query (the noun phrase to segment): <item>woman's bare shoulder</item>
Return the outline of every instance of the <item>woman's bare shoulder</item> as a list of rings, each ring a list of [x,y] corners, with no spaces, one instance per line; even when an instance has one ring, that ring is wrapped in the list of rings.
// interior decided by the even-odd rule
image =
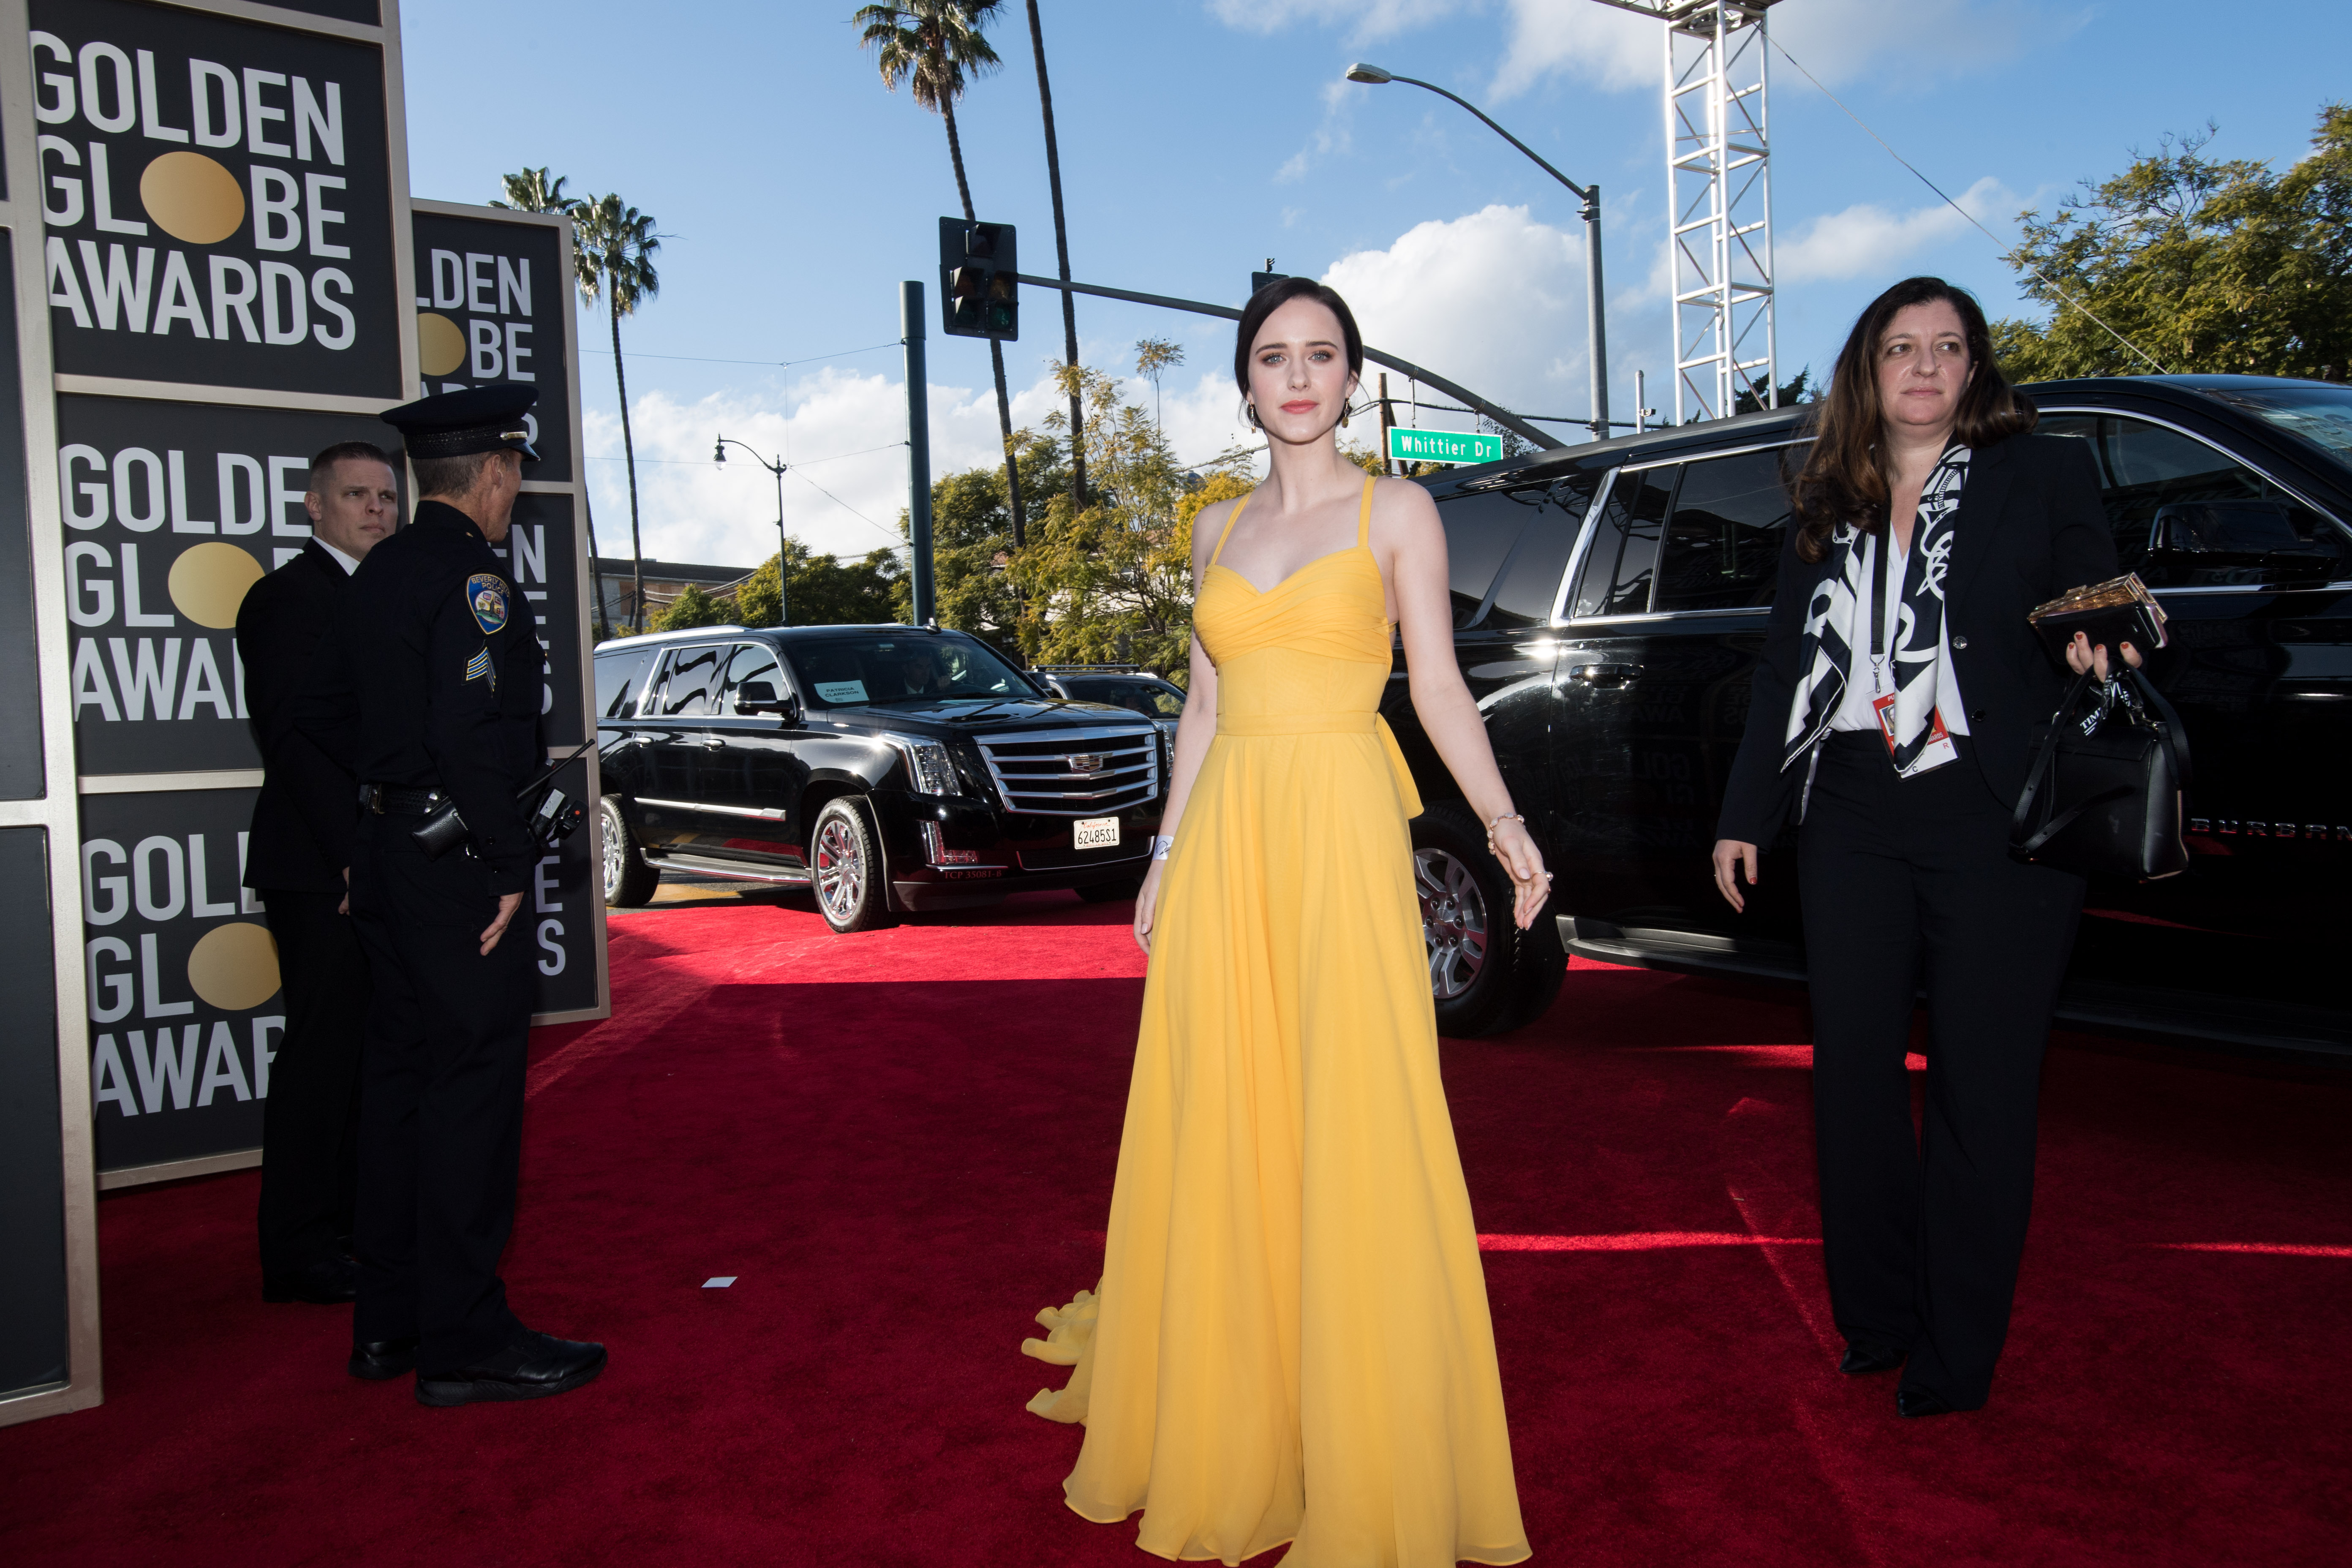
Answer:
[[[1382,477],[1375,479],[1371,519],[1374,536],[1396,548],[1443,538],[1443,528],[1428,489],[1408,479]]]

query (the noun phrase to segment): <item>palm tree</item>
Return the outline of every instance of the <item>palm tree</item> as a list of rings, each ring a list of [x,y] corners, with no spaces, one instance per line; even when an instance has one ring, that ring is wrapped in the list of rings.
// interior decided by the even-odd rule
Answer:
[[[1031,33],[1044,121],[1045,141],[1056,239],[1060,279],[1066,283],[1072,280],[1055,129],[1037,0],[1026,0],[1027,18]],[[1068,397],[1071,440],[1071,492],[1074,510],[1084,507],[1086,479],[1082,397],[1074,382]],[[1075,321],[1075,294],[1066,289],[1060,295],[1066,339],[1066,364],[1077,364],[1078,350]]]
[[[942,116],[965,221],[977,222],[966,174],[953,105],[964,93],[968,79],[1000,68],[1002,61],[979,28],[997,10],[1003,0],[898,0],[862,5],[852,16],[852,25],[863,26],[860,47],[874,50],[885,89],[894,92],[905,82],[919,106]],[[1024,543],[1025,516],[1015,454],[1001,342],[989,340],[1016,551]]]
[[[489,205],[497,208],[578,218],[585,204],[582,198],[564,195],[567,176],[551,177],[548,166],[540,166],[500,176],[505,198],[492,200]],[[604,621],[606,598],[593,522],[593,507],[588,505],[584,476],[581,491],[595,597],[589,636],[595,637],[596,625]]]
[[[620,320],[658,293],[658,279],[652,258],[661,245],[651,216],[625,205],[616,194],[585,199],[574,216],[578,231],[577,281],[583,301],[593,309],[601,293],[608,308],[630,500],[632,546],[635,574],[632,621],[636,630],[643,630],[645,596],[639,509],[632,434],[620,338]]]
[[[1161,378],[1166,370],[1182,364],[1184,361],[1182,346],[1173,341],[1147,338],[1136,342],[1137,370],[1152,383],[1155,394],[1155,432],[1161,429],[1160,408]]]

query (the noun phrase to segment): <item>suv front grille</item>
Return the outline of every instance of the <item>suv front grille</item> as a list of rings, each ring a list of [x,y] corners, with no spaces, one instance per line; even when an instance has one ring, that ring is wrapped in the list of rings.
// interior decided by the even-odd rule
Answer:
[[[1112,813],[1153,801],[1160,792],[1160,750],[1157,728],[1073,729],[975,737],[992,781],[1008,811],[1077,817]]]

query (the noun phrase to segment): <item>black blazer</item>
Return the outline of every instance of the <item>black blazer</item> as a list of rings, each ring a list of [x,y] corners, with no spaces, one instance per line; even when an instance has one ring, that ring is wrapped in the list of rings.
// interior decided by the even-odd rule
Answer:
[[[1996,796],[2013,804],[2023,786],[2031,748],[2063,697],[2068,676],[2027,622],[2028,611],[2068,589],[2117,576],[2117,558],[2091,454],[2078,439],[2025,435],[1975,452],[1960,501],[1945,592],[1953,664],[1970,729],[1969,752]],[[1826,567],[1799,560],[1791,524],[1761,659],[1755,673],[1746,730],[1727,783],[1717,837],[1769,846],[1792,814],[1806,769],[1802,759],[1782,770],[1781,760],[1810,588]]]
[[[313,539],[297,558],[254,584],[238,610],[236,631],[251,722],[265,764],[265,780],[254,813],[247,849],[245,885],[257,889],[341,891],[351,858],[356,821],[356,779],[295,727],[295,705],[314,670],[320,643],[336,613],[349,579],[341,565]]]

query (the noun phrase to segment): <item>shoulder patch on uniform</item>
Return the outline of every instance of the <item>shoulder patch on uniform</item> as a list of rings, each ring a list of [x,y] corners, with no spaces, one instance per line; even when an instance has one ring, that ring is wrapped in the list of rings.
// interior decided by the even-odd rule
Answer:
[[[509,590],[501,578],[492,574],[475,574],[467,578],[466,592],[469,609],[485,636],[494,635],[505,627],[509,616]]]

